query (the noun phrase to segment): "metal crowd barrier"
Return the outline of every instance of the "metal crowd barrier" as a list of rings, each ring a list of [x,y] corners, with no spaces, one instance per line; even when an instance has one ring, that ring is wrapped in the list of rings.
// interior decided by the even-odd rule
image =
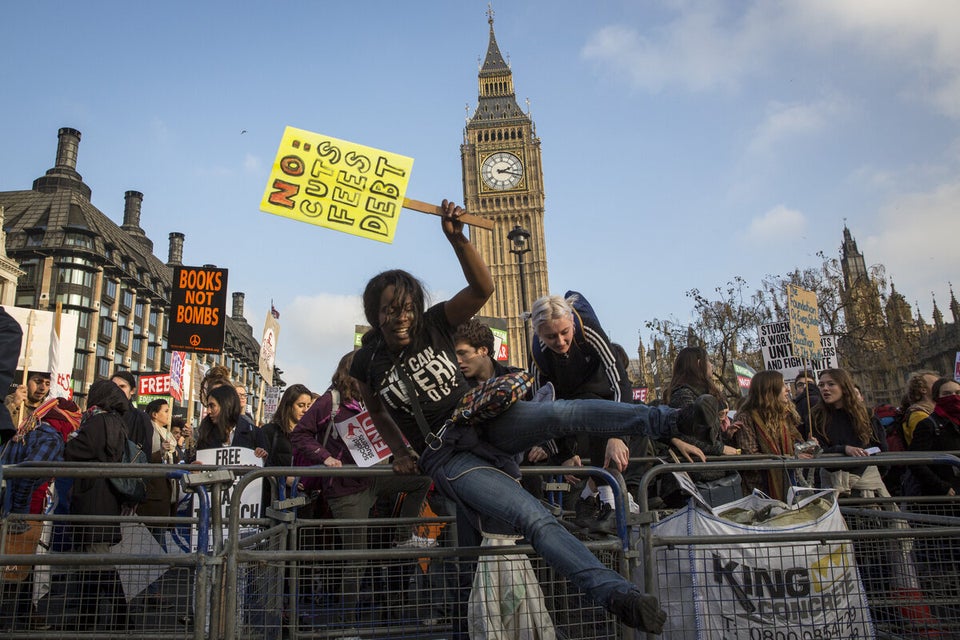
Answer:
[[[3,467],[4,479],[35,477],[179,476],[180,486],[194,494],[194,504],[178,518],[100,517],[55,514],[7,516],[0,525],[0,635],[6,638],[278,638],[448,639],[485,637],[475,629],[481,609],[472,609],[468,598],[477,563],[492,575],[500,570],[515,604],[528,595],[541,604],[543,617],[531,623],[545,637],[575,640],[637,638],[643,635],[621,627],[613,617],[554,573],[523,541],[458,548],[452,506],[435,496],[418,519],[394,518],[390,500],[376,506],[377,518],[340,521],[321,514],[307,514],[311,498],[276,490],[281,476],[371,477],[393,473],[387,468],[215,468],[204,466],[49,464]],[[694,521],[690,509],[649,510],[649,488],[672,471],[849,469],[864,466],[865,460],[824,456],[811,460],[762,458],[714,459],[707,463],[666,464],[651,458],[635,495],[642,511],[629,515],[621,476],[606,474],[618,499],[616,536],[580,536],[600,561],[659,597],[670,616],[663,638],[826,639],[831,638],[960,638],[960,497],[841,498],[837,504],[845,528],[804,530],[798,524],[761,530],[735,524],[715,531],[684,528]],[[941,463],[960,468],[957,457],[940,454],[884,454],[865,461],[883,467]],[[119,546],[79,551],[69,543],[104,526],[120,526],[124,538]],[[263,510],[241,505],[245,489],[267,480],[275,491]],[[42,552],[16,551],[19,532],[30,524],[41,529]],[[420,539],[435,542],[424,548],[394,548],[397,529],[415,528]],[[342,539],[358,526],[366,526],[370,545],[367,550],[344,550]],[[538,475],[605,474],[595,468],[540,467],[523,472]],[[825,519],[832,498],[811,504]],[[569,522],[572,514],[556,503],[557,516]],[[500,601],[501,615],[509,608],[509,598]],[[708,524],[723,520],[707,513]]]
[[[391,517],[389,503],[380,508],[385,517],[351,521],[299,515],[311,502],[306,496],[277,494],[275,478],[287,476],[371,476],[392,474],[390,468],[275,468],[261,469],[194,466],[74,464],[11,465],[2,469],[3,478],[102,478],[129,474],[150,478],[177,475],[180,486],[196,495],[194,504],[182,518],[10,514],[0,526],[0,566],[11,569],[0,577],[0,636],[7,638],[224,638],[411,638],[448,639],[470,637],[469,627],[479,615],[467,601],[478,562],[492,574],[499,571],[510,589],[499,613],[529,597],[539,602],[541,618],[514,623],[536,625],[541,638],[616,639],[627,637],[615,618],[552,571],[523,541],[490,546],[458,548],[452,506],[434,497],[423,518],[405,519]],[[618,511],[619,536],[583,541],[606,566],[628,576],[628,559],[637,560],[628,543],[625,508]],[[259,481],[269,481],[274,488],[271,503],[250,519],[240,504],[245,488]],[[70,542],[111,526],[121,527],[122,543],[110,547],[75,548]],[[427,548],[393,548],[396,528],[415,527],[420,539],[436,541]],[[368,527],[369,549],[348,551],[341,548],[343,534],[358,526]],[[37,553],[15,549],[23,525],[34,525],[43,533]],[[544,467],[534,473],[571,474],[569,467]],[[350,589],[343,577],[348,571],[360,577]],[[608,475],[622,504],[623,494],[617,478]],[[584,468],[572,474],[606,474],[601,470]]]
[[[6,638],[204,638],[203,628],[194,621],[206,617],[211,567],[217,559],[190,551],[189,539],[204,541],[209,534],[210,502],[207,490],[200,486],[196,491],[195,514],[184,518],[125,516],[85,516],[50,512],[36,515],[8,514],[0,526],[0,565],[4,570],[0,578],[0,635]],[[2,468],[3,480],[57,477],[60,494],[64,496],[75,479],[130,475],[179,479],[187,470],[157,465],[114,465],[90,463],[27,463]],[[119,528],[122,539],[118,545],[91,544],[111,528]],[[30,540],[35,551],[24,545]]]
[[[746,507],[717,515],[701,508],[655,514],[637,528],[643,571],[637,578],[647,592],[658,595],[669,616],[662,638],[741,638],[753,640],[824,640],[845,638],[960,638],[960,497],[840,497],[836,502],[845,527],[829,514],[834,494],[812,501],[804,518],[791,514],[754,525],[744,524]],[[733,460],[717,458],[706,463],[657,465],[643,476],[639,494],[642,510],[647,506],[647,492],[659,476],[673,472],[762,470],[855,469],[874,464],[880,468],[938,464],[951,465],[960,473],[960,459],[952,455],[933,453],[888,453],[864,459],[825,455],[811,460],[749,458]]]

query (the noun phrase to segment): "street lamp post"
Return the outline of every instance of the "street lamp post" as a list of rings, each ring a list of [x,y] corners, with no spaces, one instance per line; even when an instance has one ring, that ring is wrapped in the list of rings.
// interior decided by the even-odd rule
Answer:
[[[521,313],[526,312],[528,303],[524,261],[524,254],[530,252],[528,241],[530,237],[530,232],[524,229],[519,225],[515,225],[513,229],[508,233],[507,237],[513,246],[509,252],[517,256],[521,298],[520,303]],[[524,325],[525,332],[524,339],[528,341],[530,334],[530,323],[529,318],[524,318]]]

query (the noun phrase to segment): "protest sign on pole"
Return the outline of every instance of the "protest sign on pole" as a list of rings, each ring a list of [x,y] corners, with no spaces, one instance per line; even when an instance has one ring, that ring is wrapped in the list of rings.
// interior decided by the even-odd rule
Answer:
[[[255,479],[247,485],[240,496],[233,495],[233,490],[243,474],[237,474],[233,484],[223,497],[221,502],[223,529],[223,538],[227,539],[229,528],[225,525],[229,520],[229,508],[234,507],[240,510],[239,519],[261,518],[262,494],[262,478]],[[255,457],[254,450],[243,447],[223,447],[219,448],[197,450],[197,462],[218,467],[235,466],[263,467],[263,459]],[[248,526],[241,525],[239,532],[241,537],[247,533],[260,531],[257,525]],[[199,517],[199,508],[194,500],[196,510],[195,517]],[[192,544],[196,545],[197,536],[195,531]],[[214,538],[210,536],[211,546]]]
[[[172,351],[219,354],[223,348],[225,334],[227,291],[227,270],[211,267],[198,267],[178,266],[174,268],[168,331],[168,349]]]
[[[362,467],[368,467],[387,459],[391,454],[389,447],[377,431],[368,412],[366,410],[342,422],[335,423],[335,427],[342,440],[347,446],[357,466]]]
[[[174,351],[171,353],[170,376],[170,395],[178,402],[182,401],[183,397],[184,380],[186,369],[186,354],[181,351]]]
[[[155,374],[140,374],[137,381],[138,383],[136,405],[142,408],[146,406],[154,400],[164,399],[169,405],[173,398],[172,394],[171,375],[166,373],[159,373]]]
[[[756,372],[755,370],[746,363],[741,361],[733,361],[732,363],[738,386],[742,397],[746,397],[748,395],[749,389],[752,379]]]
[[[955,362],[955,380],[960,382],[960,352],[957,352]]]
[[[814,292],[805,290],[793,285],[788,285],[788,312],[791,342],[795,356],[805,359],[819,359],[821,356],[818,303]]]
[[[272,310],[267,312],[262,337],[259,361],[259,371],[262,379],[269,384],[273,381],[274,369],[277,345],[280,329],[279,322]]]
[[[263,412],[265,416],[272,416],[276,411],[278,406],[281,393],[280,392],[280,387],[276,386],[267,386],[264,393]]]
[[[261,211],[387,243],[392,242],[413,164],[412,158],[320,134],[286,126],[261,203]]]
[[[262,211],[381,242],[392,243],[401,208],[439,215],[439,206],[404,198],[414,162],[412,158],[293,127],[286,127],[261,202]],[[493,229],[492,221],[466,214],[461,219],[467,223]]]
[[[62,302],[57,301],[54,314],[53,327],[50,338],[50,370],[51,376],[49,397],[65,398],[69,400],[73,398],[72,379],[72,373],[73,353],[62,354],[60,348],[60,338],[63,319],[63,309]],[[61,355],[68,356],[68,362],[61,364],[60,360]]]
[[[59,336],[57,330],[58,315],[53,312],[10,306],[2,307],[20,325],[23,332],[23,338],[17,364],[17,370],[51,373],[51,396],[68,398],[72,396],[72,368],[77,345],[77,339],[79,316],[71,313],[61,313],[59,317]]]
[[[759,337],[760,348],[763,356],[765,369],[779,371],[788,382],[793,381],[802,370],[809,367],[818,375],[822,370],[839,367],[839,363],[836,345],[836,337],[831,335],[822,336],[820,340],[822,357],[807,361],[795,355],[791,341],[790,323],[785,321],[765,324],[760,326]]]

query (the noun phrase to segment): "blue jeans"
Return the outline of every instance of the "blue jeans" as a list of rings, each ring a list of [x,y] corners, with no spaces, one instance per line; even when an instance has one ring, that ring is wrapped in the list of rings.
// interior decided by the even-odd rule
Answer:
[[[613,593],[633,588],[630,582],[618,573],[602,565],[588,549],[562,526],[540,501],[521,487],[517,480],[493,466],[490,462],[467,450],[459,450],[447,455],[439,465],[429,465],[430,452],[426,454],[425,466],[435,478],[442,477],[458,499],[479,513],[493,516],[510,524],[525,537],[550,566],[601,605],[607,605]],[[585,433],[608,437],[620,435],[648,435],[662,440],[676,434],[676,410],[665,407],[652,407],[601,400],[560,400],[547,403],[518,402],[498,417],[478,427],[483,439],[508,454],[520,453],[532,446],[557,437]]]

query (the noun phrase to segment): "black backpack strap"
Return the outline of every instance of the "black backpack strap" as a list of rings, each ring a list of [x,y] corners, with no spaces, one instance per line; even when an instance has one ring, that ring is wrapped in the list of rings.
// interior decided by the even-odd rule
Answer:
[[[340,405],[340,396],[339,391],[335,388],[331,388],[331,411],[326,431],[322,440],[321,444],[325,449],[335,423],[335,418],[339,411]]]
[[[406,388],[413,412],[417,423],[425,439],[431,434],[431,430],[424,416],[419,400],[417,392],[417,388],[412,379],[400,361],[391,353],[390,355],[401,381]]]

